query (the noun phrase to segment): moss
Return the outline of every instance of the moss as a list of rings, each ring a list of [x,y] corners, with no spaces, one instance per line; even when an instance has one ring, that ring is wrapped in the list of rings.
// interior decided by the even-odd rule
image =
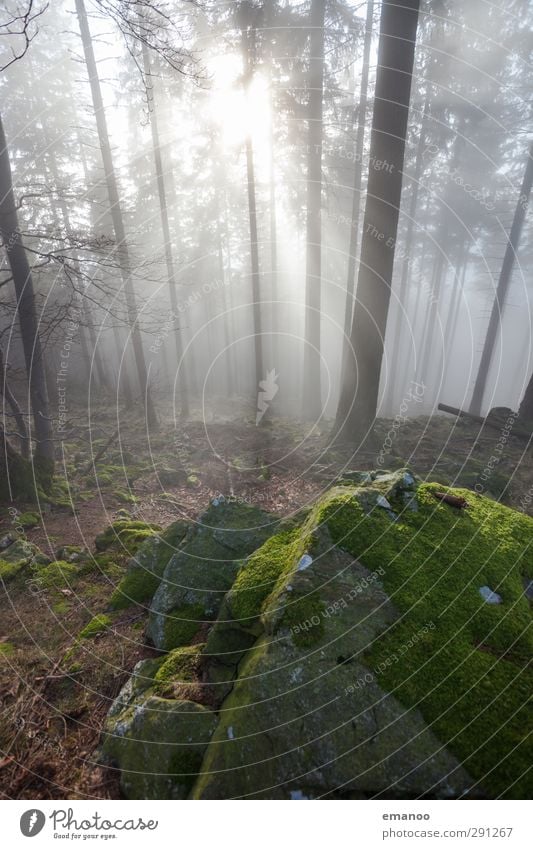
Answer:
[[[95,538],[95,545],[98,551],[104,551],[113,546],[120,546],[127,549],[130,554],[134,554],[141,544],[148,538],[161,530],[160,526],[136,520],[119,520],[109,526]]]
[[[127,574],[123,578],[111,597],[110,602],[110,608],[116,610],[125,608],[134,603],[148,602],[153,596],[157,589],[166,566],[171,557],[183,540],[189,526],[186,522],[179,520],[171,525],[161,534],[153,535],[139,548],[134,559],[130,562]]]
[[[192,646],[187,646],[176,649],[169,653],[157,670],[154,680],[155,684],[155,691],[159,696],[171,692],[173,685],[197,681],[202,660],[202,650],[205,644],[197,644]]]
[[[272,592],[278,580],[294,565],[295,547],[299,540],[300,532],[296,531],[284,531],[272,537],[259,549],[249,557],[239,572],[232,588],[229,601],[234,620],[240,620],[244,623],[259,616],[264,602]]]
[[[38,566],[34,567],[34,578],[35,582],[40,588],[49,590],[54,589],[60,589],[68,587],[75,581],[78,576],[78,568],[73,564],[59,560],[43,566]]]
[[[79,639],[92,639],[108,630],[112,621],[108,615],[102,614],[98,614],[79,632]]]
[[[9,562],[0,559],[0,579],[7,582],[15,577],[26,564],[26,561],[22,560],[22,561]]]
[[[14,644],[9,642],[0,642],[0,656],[3,656],[7,657],[11,656],[15,652],[16,648]]]
[[[384,567],[383,582],[388,593],[403,614],[400,622],[373,644],[366,661],[380,671],[385,685],[408,705],[419,706],[426,720],[491,795],[524,795],[523,778],[531,754],[525,750],[525,705],[531,681],[525,668],[533,646],[530,608],[523,591],[522,576],[531,577],[532,563],[533,521],[526,516],[467,490],[453,489],[449,492],[467,499],[468,508],[460,511],[434,498],[432,492],[444,489],[440,484],[423,484],[417,489],[419,512],[404,511],[394,523],[382,509],[375,509],[366,517],[357,499],[358,491],[333,490],[323,503],[320,519],[327,523],[334,540],[370,569]],[[503,597],[500,606],[482,603],[478,588],[486,584]],[[435,624],[427,639],[413,642],[412,637],[429,623]],[[409,646],[400,663],[386,662],[396,655],[399,646]]]
[[[115,498],[123,503],[129,503],[134,504],[138,502],[138,498],[133,494],[127,491],[123,490],[116,490],[112,493]]]
[[[25,529],[29,529],[37,526],[40,522],[40,518],[38,514],[31,512],[26,512],[17,516],[17,522],[21,527]]]
[[[189,605],[183,605],[172,610],[167,614],[164,629],[165,644],[176,648],[182,646],[188,645],[196,634],[202,625],[204,620],[204,610],[202,604],[193,604]]]
[[[324,634],[324,623],[323,616],[325,605],[317,591],[314,591],[296,599],[291,599],[291,604],[286,608],[280,624],[283,628],[289,628],[294,644],[301,648],[307,648],[319,643]]]

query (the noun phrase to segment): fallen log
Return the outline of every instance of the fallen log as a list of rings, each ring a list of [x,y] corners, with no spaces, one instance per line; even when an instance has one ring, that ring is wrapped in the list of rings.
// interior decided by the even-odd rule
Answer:
[[[436,492],[432,492],[432,494],[436,499],[441,501],[449,505],[459,509],[464,509],[468,507],[468,503],[466,499],[460,496],[456,496],[450,493],[441,492],[440,490]]]
[[[501,431],[507,422],[498,417],[491,418],[490,414],[486,417],[475,415],[459,408],[456,408],[445,404],[439,403],[438,410],[448,413],[457,417],[465,418],[499,431]],[[510,430],[510,434],[529,441],[533,437],[533,432],[513,425]],[[518,414],[514,414],[516,422]]]

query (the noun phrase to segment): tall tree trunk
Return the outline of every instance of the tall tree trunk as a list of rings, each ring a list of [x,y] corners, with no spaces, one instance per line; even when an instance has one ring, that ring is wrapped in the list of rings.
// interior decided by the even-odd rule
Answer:
[[[150,390],[141,334],[138,321],[138,315],[134,288],[131,273],[131,266],[115,172],[113,162],[100,84],[91,36],[83,0],[75,0],[76,8],[89,80],[102,158],[113,226],[123,281],[129,326],[134,353],[137,373],[149,426],[153,427],[157,425],[157,418]]]
[[[150,124],[160,212],[171,309],[175,322],[179,320],[177,285],[170,233],[164,173],[163,169],[155,97],[148,49],[146,44],[142,41],[142,50]],[[180,327],[177,327],[174,336],[178,369],[178,384],[180,391],[180,410],[182,418],[188,418],[189,414],[188,388],[183,357],[183,346]]]
[[[370,163],[356,302],[351,332],[351,342],[354,352],[341,393],[336,420],[336,432],[344,438],[357,439],[368,430],[376,416],[380,376],[391,289],[391,284],[402,184],[402,176],[419,6],[419,0],[391,0],[382,4],[375,98],[370,151]],[[385,162],[387,167],[375,168],[371,163]]]
[[[501,318],[510,282],[533,181],[533,142],[528,150],[528,157],[520,193],[516,208],[499,278],[495,297],[489,321],[488,327],[470,406],[470,412],[475,415],[480,415],[489,372],[499,328],[501,327]]]
[[[533,374],[532,374],[519,408],[519,417],[523,420],[529,423],[533,423]]]
[[[309,95],[308,106],[307,204],[306,247],[305,337],[303,361],[303,416],[312,420],[319,419],[322,410],[321,397],[320,323],[321,299],[321,238],[322,167],[323,111],[324,49],[325,0],[311,0],[309,24],[310,33],[308,84]]]
[[[79,330],[80,343],[83,361],[87,368],[87,376],[89,379],[91,372],[93,359],[99,386],[109,388],[108,376],[103,366],[100,350],[97,348],[90,306],[81,293],[80,296],[80,311],[86,327],[80,322]],[[56,189],[59,209],[67,237],[71,233],[70,218],[67,205],[61,193],[61,189],[59,171],[52,143],[44,132],[47,149],[47,156],[50,166],[50,170]],[[73,266],[75,272],[81,280],[81,271],[78,256],[74,252],[73,259]],[[89,351],[85,331],[86,331],[92,344],[94,338],[92,359]]]
[[[17,435],[20,443],[21,456],[25,459],[29,459],[30,455],[30,441],[24,416],[16,398],[11,390],[7,376],[3,353],[0,347],[0,393],[5,399],[11,409],[14,420],[18,431]]]
[[[46,384],[43,354],[38,330],[33,281],[19,226],[14,196],[11,169],[6,139],[0,115],[0,234],[3,240],[12,274],[17,301],[17,311],[20,327],[30,394],[35,434],[35,458],[39,463],[46,478],[50,479],[53,472],[54,460],[53,435]]]
[[[363,53],[363,62],[358,113],[358,124],[355,149],[355,163],[353,189],[352,212],[347,277],[341,377],[341,387],[344,383],[350,357],[350,346],[349,341],[353,315],[353,297],[355,281],[355,275],[359,236],[359,225],[361,202],[362,164],[364,145],[368,92],[369,63],[372,35],[374,0],[368,0]]]
[[[406,304],[407,286],[408,281],[413,243],[413,233],[418,200],[419,187],[422,170],[426,123],[429,107],[429,85],[426,94],[415,161],[414,171],[412,181],[412,188],[408,211],[407,228],[405,242],[405,255],[403,259],[398,295],[398,302],[391,355],[391,368],[389,381],[391,389],[391,398],[393,406],[397,398],[401,396],[404,386],[398,384],[398,371],[401,335],[404,324],[403,317]]]
[[[255,380],[257,389],[264,376],[263,369],[261,309],[261,295],[259,263],[257,217],[253,145],[250,131],[248,132],[245,139],[249,221],[251,268],[252,298],[255,368]],[[242,25],[242,49],[244,69],[244,80],[245,92],[248,92],[252,77],[253,69],[253,57],[255,33],[254,28]]]

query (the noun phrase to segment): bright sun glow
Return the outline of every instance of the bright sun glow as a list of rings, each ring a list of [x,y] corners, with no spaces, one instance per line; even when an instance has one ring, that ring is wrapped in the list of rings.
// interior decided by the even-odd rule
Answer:
[[[226,148],[234,147],[243,143],[247,135],[251,135],[255,151],[260,158],[269,151],[271,118],[269,89],[266,79],[260,74],[255,74],[247,92],[243,90],[241,78],[242,72],[242,62],[237,54],[225,54],[215,57],[209,64],[213,79],[213,85],[209,100],[209,110],[212,118],[221,131],[221,141]]]

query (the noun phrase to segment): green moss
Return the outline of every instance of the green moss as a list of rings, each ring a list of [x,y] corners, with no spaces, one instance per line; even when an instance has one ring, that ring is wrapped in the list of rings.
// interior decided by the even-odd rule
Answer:
[[[453,489],[451,493],[466,498],[469,507],[460,511],[434,498],[432,492],[444,489],[440,484],[422,484],[417,491],[419,512],[404,511],[394,523],[383,509],[375,509],[366,517],[357,499],[358,491],[333,490],[322,505],[320,519],[327,523],[334,540],[370,569],[384,567],[384,587],[402,614],[401,621],[373,644],[366,661],[381,673],[383,684],[409,706],[417,706],[438,735],[492,795],[524,795],[523,778],[532,754],[527,752],[525,739],[527,694],[532,682],[526,668],[533,646],[530,607],[523,591],[522,576],[531,577],[532,565],[533,520],[526,516],[467,490]],[[502,605],[484,604],[478,590],[485,584],[502,596]],[[424,641],[411,639],[429,623],[435,624]],[[401,646],[409,646],[399,663],[389,662]]]
[[[311,647],[320,641],[324,634],[324,623],[323,614],[325,606],[317,591],[314,591],[294,600],[291,597],[291,604],[287,606],[280,625],[290,629],[291,635],[294,642],[298,647],[305,648]]]
[[[14,644],[9,642],[0,642],[0,656],[9,657],[15,652],[16,648]]]
[[[165,659],[158,669],[155,675],[155,692],[161,695],[168,691],[172,684],[188,682],[193,682],[197,680],[202,657],[202,650],[205,644],[198,644],[191,646],[186,646],[173,650]]]
[[[290,570],[294,564],[295,550],[300,538],[300,531],[284,531],[272,537],[259,549],[248,558],[238,574],[231,591],[230,602],[231,609],[234,619],[244,622],[259,616],[264,602],[272,592],[280,577]]]
[[[205,614],[202,604],[192,604],[190,605],[183,605],[172,610],[167,615],[164,628],[165,643],[169,646],[176,647],[184,646],[189,644],[202,625],[204,620]]]
[[[7,582],[8,581],[15,577],[26,564],[26,561],[8,562],[4,560],[0,560],[0,579]]]
[[[38,514],[31,512],[26,512],[17,516],[17,524],[23,528],[28,529],[32,528],[36,526],[40,523],[40,518]]]
[[[108,630],[112,620],[108,615],[102,614],[98,614],[79,632],[79,639],[92,639]]]
[[[37,585],[43,589],[60,589],[68,587],[75,581],[78,576],[78,568],[73,564],[59,560],[46,565],[34,567],[34,579]]]
[[[110,602],[110,608],[116,610],[125,608],[134,603],[148,602],[153,596],[157,589],[166,566],[171,557],[184,538],[189,526],[186,522],[179,520],[168,527],[163,533],[155,535],[151,534],[148,540],[144,542],[129,565],[127,574],[123,578],[111,597]]]
[[[113,492],[113,496],[120,501],[124,503],[129,503],[133,504],[137,503],[138,499],[135,495],[125,490],[116,490]]]
[[[161,530],[160,526],[136,520],[120,520],[115,522],[107,528],[95,538],[95,545],[98,551],[104,551],[112,546],[126,548],[130,554],[134,554],[141,544],[148,538]]]

